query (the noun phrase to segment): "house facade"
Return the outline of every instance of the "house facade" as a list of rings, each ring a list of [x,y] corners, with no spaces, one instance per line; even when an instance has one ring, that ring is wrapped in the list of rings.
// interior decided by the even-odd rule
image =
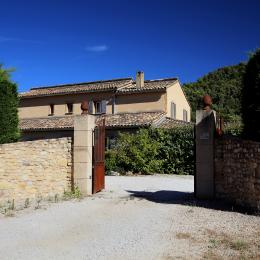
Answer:
[[[101,116],[106,118],[106,125],[107,129],[131,128],[151,125],[166,120],[181,123],[190,122],[190,106],[181,87],[180,83],[177,78],[171,78],[155,80],[144,80],[144,72],[138,72],[135,80],[128,78],[100,81],[55,86],[32,88],[29,92],[20,93],[20,101],[19,110],[20,126],[23,136],[27,139],[46,136],[47,131],[52,131],[52,135],[56,136],[53,131],[60,132],[73,130],[73,116],[81,114],[81,105],[82,101],[88,101],[88,113],[97,115],[97,118]]]

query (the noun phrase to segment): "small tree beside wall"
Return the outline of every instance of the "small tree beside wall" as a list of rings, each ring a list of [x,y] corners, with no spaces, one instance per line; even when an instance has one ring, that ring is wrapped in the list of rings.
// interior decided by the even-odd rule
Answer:
[[[0,65],[0,144],[5,143],[15,142],[19,139],[18,118],[18,97],[17,88],[16,84],[15,84],[10,81],[8,71],[4,71]]]

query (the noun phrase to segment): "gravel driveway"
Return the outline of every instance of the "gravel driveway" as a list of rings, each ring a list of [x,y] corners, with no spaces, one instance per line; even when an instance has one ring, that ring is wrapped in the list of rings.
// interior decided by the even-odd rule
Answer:
[[[210,203],[204,204],[192,200],[193,184],[193,178],[189,176],[157,176],[127,177],[106,177],[106,190],[91,197],[86,198],[81,201],[70,201],[51,204],[48,208],[21,212],[14,217],[0,217],[0,259],[126,259],[220,259],[235,259],[239,257],[259,259],[260,217],[252,216],[225,210],[212,209]]]

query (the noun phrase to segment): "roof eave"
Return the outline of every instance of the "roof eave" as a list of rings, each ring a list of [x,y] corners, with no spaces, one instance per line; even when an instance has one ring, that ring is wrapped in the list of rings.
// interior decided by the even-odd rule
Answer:
[[[63,128],[27,128],[25,129],[21,128],[19,129],[23,132],[35,132],[39,131],[43,132],[48,131],[70,131],[74,130],[74,127],[65,127]]]
[[[56,93],[48,94],[32,95],[28,95],[22,96],[24,95],[19,95],[17,96],[21,99],[34,98],[46,97],[51,96],[62,96],[66,95],[81,94],[87,93],[100,92],[113,92],[117,89],[115,88],[109,88],[105,89],[100,89],[102,90],[97,89],[93,90],[89,90],[70,92],[66,92]]]

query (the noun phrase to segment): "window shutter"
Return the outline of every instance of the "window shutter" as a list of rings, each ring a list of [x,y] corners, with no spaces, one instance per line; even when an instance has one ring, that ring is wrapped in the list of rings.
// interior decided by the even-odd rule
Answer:
[[[93,114],[93,102],[91,99],[88,104],[88,108],[89,114]]]
[[[115,100],[116,102],[115,97],[113,97],[112,102],[112,114],[115,114],[116,112],[115,105],[116,107],[116,103]]]
[[[176,119],[176,104],[173,102],[171,102],[171,117],[174,119]]]
[[[101,113],[104,114],[106,113],[106,100],[102,100],[101,105]]]

